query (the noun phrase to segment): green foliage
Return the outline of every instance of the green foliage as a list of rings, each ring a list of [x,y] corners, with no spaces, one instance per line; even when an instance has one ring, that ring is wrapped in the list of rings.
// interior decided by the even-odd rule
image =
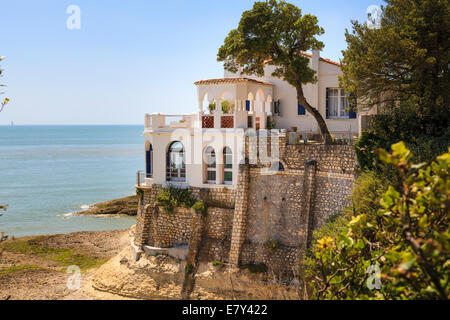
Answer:
[[[386,191],[391,180],[384,175],[377,172],[369,171],[365,171],[360,174],[356,182],[352,191],[352,206],[344,210],[349,214],[356,216],[362,214],[366,214],[372,216],[376,215],[381,206],[379,202],[382,195]]]
[[[227,114],[233,113],[235,107],[234,104],[227,100],[223,100],[225,101],[222,101],[221,106],[222,113]],[[212,113],[214,112],[216,108],[216,104],[214,103],[212,103],[208,105],[208,109],[210,113]]]
[[[378,163],[378,159],[375,151],[384,143],[384,139],[380,141],[378,135],[372,131],[368,132],[363,132],[356,142],[355,147],[355,151],[360,167],[364,169],[368,169],[372,170],[376,168]]]
[[[343,230],[351,219],[352,215],[347,212],[343,213],[336,213],[330,216],[320,228],[314,230],[313,235],[313,239],[316,241],[325,237],[332,237],[336,235]]]
[[[233,112],[234,108],[234,104],[228,101],[229,100],[223,100],[221,104],[222,112],[226,114],[234,113]]]
[[[301,54],[302,51],[323,48],[323,43],[316,38],[325,32],[318,24],[318,17],[308,14],[303,14],[298,7],[284,1],[269,0],[255,2],[252,9],[244,12],[236,29],[231,30],[218,51],[218,61],[224,62],[225,69],[235,73],[242,68],[243,73],[264,76],[264,68],[267,64],[275,67],[272,76],[281,78],[296,88],[299,101],[316,120],[326,143],[331,142],[327,126],[317,109],[309,104],[304,95],[302,85],[317,82],[316,72],[309,67],[309,58]]]
[[[19,272],[27,271],[32,270],[38,270],[43,269],[35,265],[19,265],[21,266],[4,267],[0,267],[0,277],[12,274]]]
[[[271,130],[276,128],[276,120],[272,117],[268,117],[267,120],[266,128],[267,130]]]
[[[45,246],[38,240],[18,240],[5,242],[0,245],[1,249],[12,252],[30,255],[34,255],[46,260],[57,262],[61,267],[67,267],[73,265],[77,265],[82,271],[99,266],[105,263],[108,259],[99,259],[93,258],[74,252],[73,250],[60,248],[51,248]]]
[[[402,142],[392,146],[392,154],[380,149],[379,156],[384,163],[393,166],[399,183],[396,187],[390,186],[383,194],[379,204],[373,207],[373,200],[382,189],[374,188],[373,184],[377,178],[366,177],[367,182],[360,182],[359,193],[372,188],[372,197],[355,209],[356,213],[343,229],[339,228],[336,236],[326,236],[316,241],[313,247],[311,256],[305,263],[312,271],[306,275],[310,277],[316,298],[335,299],[448,299],[450,286],[449,279],[450,257],[449,208],[450,200],[448,190],[450,189],[449,174],[450,154],[446,153],[440,156],[432,163],[415,165],[411,162],[412,155]],[[380,269],[381,290],[371,289],[367,285],[371,280],[367,272],[369,267],[377,265]]]
[[[264,247],[272,254],[281,246],[280,242],[278,240],[271,238],[264,243]]]
[[[221,269],[225,267],[225,263],[221,261],[215,260],[217,261],[213,261],[212,264],[213,266],[221,268]]]
[[[417,161],[431,161],[438,155],[445,152],[450,142],[450,130],[444,116],[437,119],[430,117],[418,117],[419,109],[416,104],[409,102],[402,102],[399,106],[388,109],[382,114],[374,116],[371,122],[371,128],[366,132],[362,133],[355,146],[355,151],[361,168],[380,171],[384,168],[382,164],[379,160],[376,153],[379,148],[386,149],[399,141],[404,141],[406,145],[413,153],[417,155]]]
[[[200,213],[204,216],[208,215],[207,214],[207,208],[204,202],[203,201],[199,201],[195,203],[194,204],[192,207],[196,212]]]
[[[346,31],[346,39],[348,46],[343,52],[341,85],[355,98],[357,97],[359,106],[368,106],[381,105],[387,102],[395,102],[413,98],[419,107],[418,112],[418,117],[434,117],[438,120],[441,116],[448,122],[449,67],[450,51],[448,32],[450,28],[450,2],[446,0],[386,0],[387,5],[382,10],[382,16],[381,27],[372,29],[356,21],[352,21],[353,27],[352,32]]]
[[[143,200],[144,193],[142,189],[140,188],[136,188],[136,194],[141,201]]]
[[[188,274],[192,274],[194,270],[194,268],[193,264],[187,264],[185,268],[185,274],[190,275]]]
[[[170,185],[161,189],[158,194],[156,198],[157,204],[164,208],[167,213],[173,213],[174,209],[177,207],[191,208],[195,203],[195,199],[192,195],[190,191],[186,189],[177,188],[172,185]]]
[[[256,264],[252,263],[242,265],[241,268],[244,269],[248,269],[250,273],[255,274],[262,273],[266,273],[268,269],[267,265],[266,264],[261,262],[261,263]]]

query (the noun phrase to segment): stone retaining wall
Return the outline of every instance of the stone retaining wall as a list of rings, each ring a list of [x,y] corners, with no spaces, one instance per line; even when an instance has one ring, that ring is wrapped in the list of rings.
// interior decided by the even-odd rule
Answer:
[[[311,241],[312,231],[326,221],[329,216],[337,212],[350,203],[349,196],[353,187],[356,162],[356,158],[352,146],[300,145],[288,145],[286,137],[282,134],[279,138],[279,159],[285,170],[268,174],[268,162],[253,162],[247,154],[247,162],[239,165],[238,185],[234,188],[223,187],[217,188],[189,188],[196,199],[205,201],[208,205],[206,224],[206,237],[199,255],[200,261],[224,261],[235,267],[245,264],[265,263],[273,272],[292,272],[296,269],[304,251]],[[155,205],[156,195],[161,186],[157,186],[140,188],[144,193],[138,213],[135,242],[137,246],[144,244],[162,247],[167,247],[188,244],[192,234],[192,219],[195,214],[192,209],[178,209],[172,214],[165,213]],[[258,139],[246,137],[246,151],[257,148],[262,142]],[[271,253],[264,245],[269,239],[277,240],[279,247]],[[268,156],[272,152],[268,147]]]

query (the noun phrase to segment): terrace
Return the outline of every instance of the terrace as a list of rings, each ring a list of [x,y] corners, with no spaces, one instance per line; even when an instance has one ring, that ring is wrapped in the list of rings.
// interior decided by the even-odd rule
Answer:
[[[245,128],[266,129],[266,118],[274,114],[274,106],[272,98],[273,94],[273,85],[269,83],[241,77],[242,78],[229,78],[202,80],[195,83],[198,93],[198,112],[190,114],[180,115],[168,115],[157,113],[145,115],[145,130],[150,132],[174,130],[182,128],[189,129],[230,129]]]

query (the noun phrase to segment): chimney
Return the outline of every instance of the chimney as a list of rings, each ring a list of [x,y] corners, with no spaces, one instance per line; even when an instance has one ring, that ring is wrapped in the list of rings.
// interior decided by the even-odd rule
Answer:
[[[312,52],[311,65],[311,69],[315,70],[317,73],[319,70],[320,52],[320,50],[318,49],[313,49]]]

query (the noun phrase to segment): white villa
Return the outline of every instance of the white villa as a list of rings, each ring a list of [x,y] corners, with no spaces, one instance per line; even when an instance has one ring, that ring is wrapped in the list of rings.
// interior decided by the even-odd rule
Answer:
[[[242,159],[244,145],[243,140],[246,131],[250,129],[259,130],[277,128],[283,134],[295,131],[310,140],[320,132],[315,120],[297,101],[296,91],[292,86],[280,79],[271,76],[274,67],[267,65],[264,77],[250,77],[225,71],[224,78],[197,81],[198,103],[198,111],[192,114],[180,115],[166,115],[159,113],[145,114],[145,124],[146,172],[138,184],[150,186],[154,184],[162,185],[173,184],[205,188],[215,188],[220,187],[235,188],[238,176],[238,164]],[[305,85],[304,91],[307,99],[312,106],[317,106],[324,118],[331,133],[336,137],[351,138],[359,134],[360,115],[353,111],[349,105],[345,91],[338,86],[338,77],[341,73],[340,64],[320,57],[320,51],[314,50],[312,54],[302,53],[310,59],[310,67],[317,72],[318,83]]]

